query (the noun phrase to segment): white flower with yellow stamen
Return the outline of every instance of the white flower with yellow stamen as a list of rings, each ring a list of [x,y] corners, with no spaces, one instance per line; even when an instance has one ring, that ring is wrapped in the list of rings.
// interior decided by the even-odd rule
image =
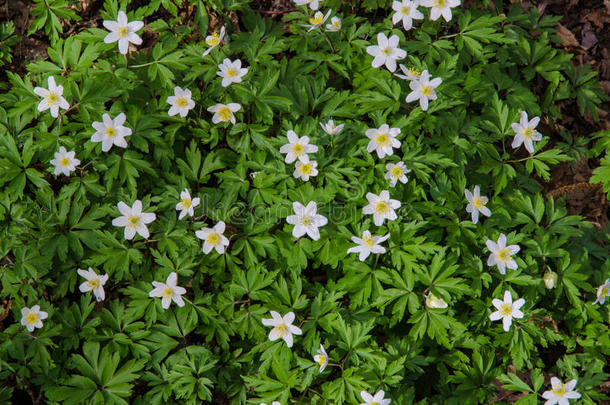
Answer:
[[[25,326],[29,332],[33,332],[35,328],[42,328],[43,324],[42,320],[46,319],[48,317],[48,313],[44,311],[40,311],[40,305],[34,305],[31,309],[27,307],[23,307],[21,310],[22,317],[21,321],[21,325]]]
[[[54,171],[54,176],[62,173],[67,176],[70,176],[70,173],[81,163],[80,160],[75,158],[75,152],[73,151],[68,152],[65,147],[61,146],[59,152],[54,154],[54,159],[51,160],[50,163],[55,166]]]
[[[491,252],[487,262],[488,266],[497,266],[500,273],[504,275],[506,271],[506,267],[513,270],[518,268],[516,261],[511,257],[521,249],[518,245],[514,245],[506,246],[506,237],[502,232],[499,236],[498,242],[496,243],[491,240],[486,240],[486,245]]]
[[[89,270],[77,269],[77,273],[86,279],[87,281],[82,283],[79,287],[79,290],[84,293],[92,290],[97,302],[105,300],[105,292],[103,287],[108,279],[108,274],[104,274],[103,276],[98,275],[90,266],[88,269]]]
[[[408,68],[404,65],[400,64],[399,66],[400,70],[405,74],[402,74],[394,73],[395,76],[400,78],[404,80],[410,80],[408,81],[418,80],[421,76],[422,72],[414,68]]]
[[[146,224],[153,222],[156,218],[155,213],[146,213],[142,212],[142,203],[140,200],[136,200],[131,208],[122,201],[118,202],[117,206],[122,216],[113,219],[112,225],[121,227],[125,227],[124,233],[124,237],[126,240],[130,240],[134,238],[136,232],[144,238],[149,238],[149,231]]]
[[[540,141],[542,138],[542,134],[535,130],[536,127],[540,121],[540,117],[535,117],[528,121],[528,116],[526,112],[522,110],[521,115],[520,123],[512,123],[511,126],[515,134],[515,136],[511,145],[514,149],[518,148],[522,143],[529,153],[534,153],[533,141]]]
[[[126,120],[126,115],[122,112],[113,119],[111,119],[109,115],[105,113],[102,117],[103,121],[101,122],[93,122],[92,126],[96,131],[91,138],[91,142],[102,142],[102,151],[106,152],[110,150],[113,145],[124,148],[128,146],[125,137],[131,135],[133,131],[129,128],[122,125]]]
[[[198,239],[204,240],[203,253],[208,254],[210,253],[212,249],[216,250],[218,254],[223,254],[229,244],[229,240],[223,234],[225,230],[226,225],[223,221],[219,221],[213,228],[203,228],[195,232]]]
[[[551,377],[551,390],[545,391],[542,395],[543,398],[546,399],[544,405],[569,405],[569,399],[577,399],[581,398],[581,394],[574,390],[577,383],[577,379],[573,379],[564,385],[557,377]]]
[[[310,177],[314,177],[318,175],[318,170],[316,169],[317,165],[317,161],[310,161],[306,163],[300,162],[302,161],[297,161],[295,166],[295,170],[293,174],[294,178],[300,178],[304,181],[308,181]]]
[[[292,130],[288,130],[287,133],[288,143],[280,147],[280,153],[286,154],[285,161],[288,164],[293,162],[298,159],[300,161],[304,163],[310,162],[309,161],[308,153],[314,153],[318,151],[318,146],[309,144],[310,139],[306,136],[300,137]]]
[[[220,32],[215,32],[211,35],[210,35],[205,38],[205,42],[209,47],[203,54],[202,56],[204,57],[208,55],[211,51],[221,43],[225,37],[226,31],[225,26],[221,26]]]
[[[317,353],[314,357],[314,361],[320,366],[319,371],[321,373],[327,367],[328,363],[328,356],[322,344],[320,344],[320,348],[318,349]]]
[[[391,403],[391,399],[384,399],[386,393],[382,390],[379,390],[374,396],[370,394],[366,391],[361,391],[361,397],[365,402],[359,405],[387,405]]]
[[[347,253],[359,253],[359,261],[365,261],[368,256],[372,253],[379,254],[385,253],[386,249],[382,246],[379,245],[390,237],[390,233],[383,236],[372,236],[369,230],[363,232],[362,239],[352,235],[351,240],[358,245],[347,249]]]
[[[487,217],[491,216],[491,211],[485,206],[488,202],[487,197],[480,195],[480,187],[476,185],[472,193],[467,189],[464,190],[465,196],[468,202],[466,207],[466,211],[471,214],[472,223],[477,225],[479,217],[479,212]]]
[[[379,158],[382,158],[393,154],[393,148],[400,148],[401,142],[394,138],[402,131],[398,128],[390,128],[388,124],[384,124],[378,129],[370,129],[366,130],[365,134],[370,140],[366,151],[371,152],[376,151]]]
[[[129,45],[130,42],[139,45],[142,43],[142,39],[135,33],[145,25],[142,21],[138,21],[128,22],[127,15],[122,11],[118,11],[117,21],[107,20],[103,20],[103,26],[110,31],[104,39],[104,43],[112,43],[118,41],[119,50],[121,54],[127,54]]]
[[[595,304],[604,304],[605,302],[606,297],[610,296],[610,279],[605,279],[607,280],[603,283],[605,284],[600,285],[597,290],[597,297],[594,303]]]
[[[432,293],[428,293],[426,297],[425,303],[428,308],[432,308],[443,309],[448,307],[448,304],[441,298],[437,297],[433,294]]]
[[[452,13],[451,9],[460,5],[460,0],[422,0],[421,3],[422,6],[431,8],[430,15],[430,20],[435,21],[442,15],[444,19],[448,22],[452,19]]]
[[[420,20],[424,19],[424,15],[416,8],[419,6],[419,1],[401,0],[403,1],[393,1],[392,8],[395,12],[392,18],[392,21],[394,25],[402,21],[404,29],[408,31],[412,28],[413,24],[413,20]]]
[[[401,161],[393,165],[390,163],[386,165],[387,172],[384,178],[390,180],[390,186],[395,187],[398,181],[404,184],[408,182],[408,178],[407,178],[406,174],[412,170],[407,169],[404,163]]]
[[[34,87],[34,93],[43,98],[38,105],[37,109],[40,112],[50,109],[51,116],[57,119],[59,112],[59,108],[65,109],[69,109],[69,104],[63,96],[63,86],[57,86],[53,76],[48,76],[48,89],[41,87]]]
[[[390,195],[388,190],[384,190],[378,195],[369,192],[366,195],[369,204],[363,207],[363,214],[373,214],[373,218],[375,226],[382,226],[384,219],[393,220],[398,219],[394,209],[398,209],[401,205],[400,201],[392,199],[390,199]]]
[[[180,87],[176,86],[174,89],[174,96],[168,96],[166,100],[169,105],[171,106],[168,112],[168,115],[171,116],[178,114],[183,118],[187,116],[190,110],[195,107],[195,103],[192,99],[192,94],[190,90],[186,89],[182,90]]]
[[[325,29],[329,32],[336,32],[340,31],[342,27],[342,24],[341,20],[337,17],[335,16],[331,18],[331,23],[327,24]]]
[[[332,136],[337,134],[341,132],[344,126],[344,124],[335,125],[334,121],[333,120],[329,120],[326,124],[321,123],[320,121],[320,125],[327,134]]]
[[[273,328],[269,334],[269,340],[274,341],[281,338],[285,341],[287,346],[291,348],[293,344],[293,335],[301,335],[302,333],[301,329],[296,326],[292,325],[296,315],[292,311],[282,317],[277,311],[270,311],[272,318],[265,318],[261,320],[264,326],[273,326]]]
[[[309,18],[309,24],[305,24],[302,26],[308,27],[310,27],[309,28],[308,32],[320,26],[327,20],[330,15],[332,11],[333,10],[329,10],[325,16],[321,11],[316,12],[314,16]]]
[[[176,204],[176,210],[181,211],[179,215],[179,220],[185,217],[187,214],[192,217],[194,216],[194,208],[200,204],[200,198],[197,197],[192,200],[188,189],[184,189],[180,195],[180,202]]]
[[[295,4],[298,6],[305,5],[309,5],[310,8],[315,11],[316,10],[319,8],[319,3],[323,0],[294,0]]]
[[[317,213],[317,206],[316,202],[312,201],[305,206],[298,202],[293,202],[293,208],[295,215],[287,216],[286,220],[288,224],[294,225],[292,233],[294,237],[299,238],[306,234],[313,240],[317,240],[321,237],[318,228],[327,224],[327,218]]]
[[[223,59],[223,63],[218,65],[219,70],[216,74],[222,78],[221,86],[226,87],[233,83],[242,83],[242,77],[248,73],[248,68],[241,68],[241,59],[237,59],[231,63],[231,60],[227,58]]]
[[[427,111],[429,102],[429,100],[436,100],[437,96],[435,90],[442,82],[442,78],[435,78],[430,81],[431,75],[425,69],[417,80],[412,80],[409,84],[412,92],[407,95],[406,102],[410,102],[418,100],[423,111]]]
[[[519,319],[523,318],[524,315],[520,308],[524,305],[525,301],[522,297],[513,302],[510,291],[506,290],[504,294],[504,301],[494,298],[492,301],[493,306],[498,310],[492,313],[491,313],[489,317],[491,321],[496,321],[503,318],[503,327],[504,331],[509,331],[513,318]]]
[[[398,49],[399,41],[399,37],[396,35],[392,35],[389,39],[384,33],[378,33],[377,37],[378,45],[372,45],[367,47],[366,52],[374,57],[371,67],[378,68],[385,64],[390,72],[394,72],[396,69],[396,60],[404,59],[407,55],[407,52],[399,48]]]
[[[168,309],[172,301],[173,300],[179,307],[183,307],[185,304],[181,296],[186,293],[186,289],[177,285],[177,275],[175,272],[171,272],[168,277],[165,283],[154,281],[152,283],[155,288],[149,292],[149,297],[153,298],[158,297],[162,297],[162,309]]]
[[[215,105],[208,108],[207,111],[214,113],[212,120],[213,123],[216,124],[220,122],[226,122],[231,121],[232,125],[236,123],[234,112],[241,110],[241,104],[236,103],[223,104],[219,103]]]

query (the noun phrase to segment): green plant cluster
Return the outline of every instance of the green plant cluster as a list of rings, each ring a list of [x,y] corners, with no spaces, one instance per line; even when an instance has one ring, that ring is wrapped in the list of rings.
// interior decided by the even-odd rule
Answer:
[[[119,9],[145,24],[144,43],[121,56],[115,43],[103,43],[108,32],[101,25],[66,35],[60,22],[79,19],[67,0],[37,1],[29,34],[42,31],[51,40],[47,59],[27,63],[25,76],[9,71],[0,101],[0,300],[7,309],[0,334],[0,403],[17,404],[24,395],[48,404],[272,404],[360,404],[362,390],[374,393],[382,388],[394,404],[489,404],[503,390],[526,392],[518,404],[538,404],[551,376],[576,380],[581,404],[594,404],[606,398],[599,388],[606,379],[610,342],[608,305],[594,304],[597,288],[610,276],[609,232],[567,212],[563,201],[543,196],[543,185],[553,165],[587,156],[587,140],[555,131],[559,100],[575,99],[582,113],[596,114],[604,98],[592,71],[571,65],[571,56],[554,47],[556,18],[540,16],[535,6],[525,13],[518,4],[503,10],[501,1],[478,3],[470,9],[454,8],[452,21],[424,19],[408,32],[392,24],[390,0],[323,0],[322,7],[342,19],[339,32],[304,28],[313,12],[305,6],[274,20],[241,0],[158,0],[137,8],[128,1],[106,0],[101,11],[102,20],[116,20]],[[373,68],[366,50],[380,32],[396,34],[408,56],[401,63],[444,80],[427,111],[405,100],[410,85],[384,69]],[[307,182],[297,179],[279,151],[290,129],[317,145],[318,175]],[[123,229],[112,225],[119,201],[137,201],[157,217],[148,227],[151,237],[124,240]],[[293,237],[286,221],[294,202],[316,201],[319,213],[328,218],[319,240]],[[107,153],[91,141],[92,123],[124,112],[132,132],[126,149],[114,147]],[[290,349],[282,340],[270,341],[262,321],[271,311],[294,312],[302,332]],[[401,202],[397,220],[374,226],[371,216],[362,214],[366,192],[378,194],[384,189]],[[519,267],[503,275],[487,264],[486,239],[496,241],[500,233],[522,248],[514,257]],[[525,300],[523,319],[515,319],[509,332],[489,319],[493,298],[501,298],[506,289]],[[367,151],[366,130],[386,124],[400,129],[401,148],[382,160]],[[543,118],[538,130],[544,135],[533,154],[510,147],[521,111]],[[165,281],[170,272],[178,273],[178,285],[186,287],[186,306],[163,309],[159,299],[148,297],[154,281]],[[53,75],[70,106],[54,119],[48,111],[38,112],[35,86],[45,87]],[[224,220],[230,244],[224,254],[205,254],[195,232]],[[362,260],[347,251],[366,229],[377,235],[390,234],[385,253]],[[78,268],[109,274],[104,302],[79,290]],[[463,192],[479,184],[493,215],[473,225]],[[168,99],[176,86],[191,89],[196,106],[185,118],[168,116]],[[223,87],[216,71],[224,58],[239,59],[249,70],[242,82]],[[70,176],[54,175],[50,162],[61,145],[75,152],[81,163]],[[21,323],[21,308],[35,305],[50,314],[41,328],[29,333]],[[236,123],[213,124],[209,106],[239,102]],[[179,220],[176,206],[185,187],[202,202],[193,216]],[[385,177],[387,163],[405,162],[410,180],[391,189]],[[204,38],[223,24],[230,37],[206,56]],[[3,40],[12,33],[12,25],[0,27],[0,62],[11,60]],[[321,343],[329,354],[329,364],[322,374],[313,358]],[[346,126],[340,134],[328,136],[319,125],[331,119]],[[445,300],[447,309],[426,307],[428,293]],[[542,276],[551,270],[559,275],[553,289],[547,289]],[[610,184],[606,161],[600,175]]]

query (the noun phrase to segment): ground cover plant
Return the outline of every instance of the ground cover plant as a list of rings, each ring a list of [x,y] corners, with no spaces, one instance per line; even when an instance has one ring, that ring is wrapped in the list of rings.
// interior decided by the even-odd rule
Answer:
[[[246,0],[103,1],[96,5],[62,0],[35,1],[27,34],[48,37],[47,57],[25,63],[25,70],[6,69],[0,85],[0,276],[1,283],[0,402],[10,404],[380,404],[606,403],[608,387],[610,264],[608,227],[568,213],[564,199],[544,191],[554,167],[588,157],[601,160],[591,181],[608,191],[609,131],[578,137],[556,125],[563,117],[559,102],[573,102],[579,118],[597,119],[607,100],[593,71],[573,63],[572,56],[558,47],[557,18],[501,1],[460,4],[459,0],[387,1],[296,0],[280,11],[262,10]],[[10,66],[17,38],[10,20],[0,28],[0,64]]]

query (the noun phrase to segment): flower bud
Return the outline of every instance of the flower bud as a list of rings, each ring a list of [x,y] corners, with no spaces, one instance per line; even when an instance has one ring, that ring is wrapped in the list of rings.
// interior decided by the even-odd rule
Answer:
[[[558,278],[557,273],[554,272],[550,270],[549,270],[544,274],[543,278],[545,286],[547,289],[551,289],[555,287],[556,286],[557,278]]]
[[[441,298],[436,297],[433,293],[429,293],[426,298],[426,306],[429,308],[447,308],[448,304]]]

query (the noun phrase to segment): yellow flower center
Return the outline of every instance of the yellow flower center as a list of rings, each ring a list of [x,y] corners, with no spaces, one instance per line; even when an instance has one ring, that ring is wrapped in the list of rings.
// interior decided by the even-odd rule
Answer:
[[[505,262],[509,261],[511,257],[511,254],[508,249],[505,248],[500,250],[497,253],[497,257],[500,261]]]
[[[388,135],[383,133],[377,136],[376,141],[377,145],[380,146],[384,147],[389,145],[390,143],[390,139]]]
[[[478,208],[482,208],[487,204],[488,200],[487,198],[483,196],[480,196],[473,199],[473,203],[474,207]]]
[[[139,216],[129,216],[128,218],[128,222],[127,227],[132,227],[134,228],[138,226],[140,220]]]
[[[441,8],[445,7],[446,1],[447,0],[436,0],[436,4],[435,7],[437,8]]]
[[[231,77],[235,77],[237,75],[237,71],[233,67],[229,67],[226,72],[227,76]]]
[[[163,291],[162,293],[162,297],[165,299],[171,299],[173,295],[173,291],[170,287],[166,287]]]
[[[116,130],[114,128],[110,127],[108,127],[105,132],[107,137],[113,138],[116,134]]]
[[[128,27],[120,27],[118,30],[118,35],[123,38],[127,36],[128,32]]]
[[[421,92],[423,95],[428,97],[432,95],[433,89],[429,86],[425,86],[421,88]]]
[[[183,108],[187,106],[188,102],[186,98],[184,97],[178,97],[176,101],[177,106]]]
[[[410,8],[407,6],[402,6],[401,11],[402,14],[404,15],[408,15],[410,11]]]
[[[603,297],[608,296],[610,292],[608,288],[607,287],[603,287],[601,291],[601,294],[599,294]]]
[[[374,237],[370,236],[364,236],[363,239],[364,245],[367,247],[372,247],[374,244]]]
[[[300,156],[304,153],[305,149],[302,144],[294,144],[292,147],[292,153],[296,156]]]
[[[500,314],[503,316],[507,316],[511,314],[512,313],[512,309],[511,305],[505,304],[501,304],[499,310]]]
[[[87,281],[87,285],[92,289],[95,289],[99,287],[100,283],[98,279],[96,278],[95,278]]]
[[[534,137],[535,133],[534,129],[531,127],[526,127],[523,132],[523,136],[528,139],[532,139]]]
[[[206,239],[206,241],[209,245],[214,246],[215,246],[220,242],[220,238],[218,234],[214,232],[212,233],[210,233]]]
[[[231,112],[229,108],[227,107],[222,107],[217,113],[222,122],[226,122],[230,120],[231,116]]]
[[[305,226],[310,226],[312,223],[313,222],[311,217],[305,216],[304,216],[301,221],[302,225]]]
[[[220,41],[218,32],[214,32],[213,34],[207,37],[205,41],[208,46],[214,46],[218,45]]]
[[[49,104],[54,106],[55,105],[58,103],[58,97],[54,92],[50,92],[46,97]]]
[[[391,172],[391,176],[395,179],[396,179],[400,178],[403,174],[403,170],[399,167],[394,167]]]
[[[389,56],[391,54],[392,50],[390,47],[385,47],[387,48],[382,49],[382,53],[387,56]]]
[[[318,25],[322,23],[323,21],[324,16],[323,15],[321,12],[317,12],[314,17],[310,18],[309,21],[311,25]]]
[[[321,354],[319,354],[318,357],[318,364],[321,366],[325,364],[327,360],[327,357],[325,355]]]
[[[558,397],[564,397],[562,396],[566,393],[566,389],[565,384],[561,383],[560,385],[552,388],[552,392]]]
[[[409,68],[408,71],[408,73],[415,76],[418,76],[422,73],[414,68]]]
[[[60,161],[60,164],[63,166],[68,166],[70,162],[70,161],[67,157],[63,157]]]
[[[300,167],[301,174],[302,173],[307,175],[311,173],[312,169],[312,165],[310,164],[302,164]]]
[[[389,209],[389,205],[385,202],[381,201],[376,204],[375,210],[378,214],[382,214],[386,213]]]
[[[180,204],[181,204],[183,208],[189,208],[191,205],[191,200],[187,198],[183,198],[182,200],[181,198]]]
[[[26,321],[30,324],[32,325],[37,323],[38,321],[38,315],[34,313],[29,313],[26,317]]]
[[[282,337],[285,335],[286,331],[286,325],[283,323],[281,323],[274,327],[273,332],[278,334],[281,338]]]

